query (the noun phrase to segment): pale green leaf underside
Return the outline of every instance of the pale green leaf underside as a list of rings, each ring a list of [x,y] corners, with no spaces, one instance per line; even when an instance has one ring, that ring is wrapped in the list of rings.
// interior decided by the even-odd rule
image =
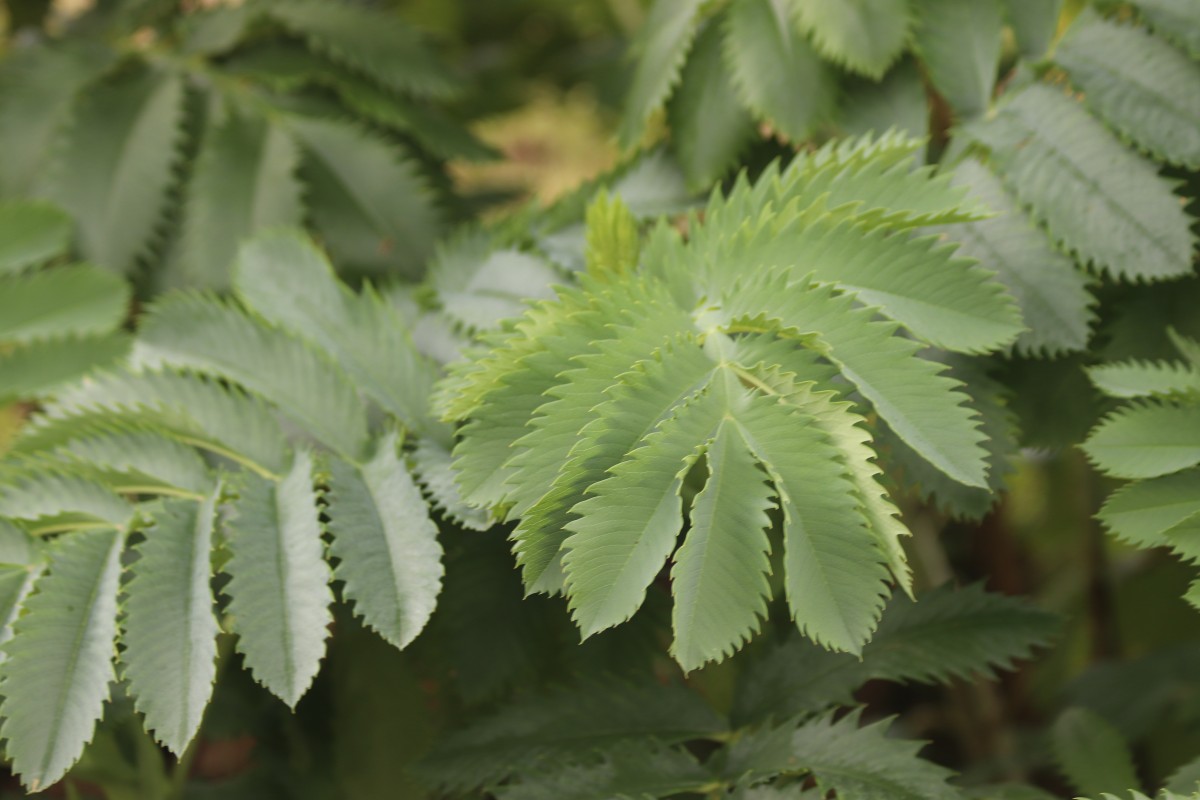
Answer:
[[[442,566],[436,526],[429,517],[427,506],[398,452],[398,440],[393,434],[380,439],[374,457],[358,469],[337,459],[330,464],[329,529],[333,536],[330,552],[339,562],[333,576],[344,582],[344,594],[367,624],[399,649],[405,647],[421,632],[433,611],[441,586]]]
[[[278,483],[245,474],[232,508],[233,517],[226,525],[230,558],[224,570],[231,576],[226,588],[234,633],[238,633],[238,648],[255,678],[288,705],[294,707],[318,673],[332,617],[330,606],[333,599],[329,586],[330,570],[323,557],[322,532],[313,484],[311,455],[298,450],[291,471]]]
[[[169,499],[154,512],[154,525],[145,532],[145,541],[137,547],[138,559],[131,568],[134,577],[127,583],[121,659],[131,695],[154,736],[176,755],[182,755],[197,732],[211,696],[216,675],[217,637],[218,629],[211,586],[211,550],[217,498],[216,491],[201,502]]]
[[[3,695],[1,734],[6,741],[6,754],[25,786],[35,792],[59,780],[79,757],[91,737],[109,694],[109,684],[115,677],[113,665],[117,627],[117,598],[124,534],[112,529],[73,534],[61,539],[50,556],[48,573],[38,581],[38,591],[25,602],[25,612],[17,623],[14,637],[5,646],[7,657],[0,669],[0,691]]]

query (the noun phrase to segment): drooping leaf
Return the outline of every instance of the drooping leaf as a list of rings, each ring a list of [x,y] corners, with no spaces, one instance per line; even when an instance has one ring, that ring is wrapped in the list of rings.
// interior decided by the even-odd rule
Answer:
[[[67,535],[59,540],[49,556],[48,572],[38,581],[36,593],[25,601],[25,611],[16,624],[14,637],[5,645],[6,658],[0,668],[0,692],[2,696],[0,734],[6,741],[6,755],[29,791],[38,791],[60,779],[79,757],[94,732],[115,675],[113,664],[117,629],[117,598],[124,534],[111,528]]]
[[[211,586],[211,550],[219,490],[201,502],[167,499],[154,514],[154,524],[145,534],[145,541],[136,548],[139,556],[131,569],[133,576],[126,586],[121,659],[130,691],[149,728],[160,742],[178,756],[182,754],[195,736],[211,696],[216,675],[218,625]]]
[[[1077,19],[1055,51],[1054,60],[1066,70],[1072,83],[1082,94],[1085,104],[1113,128],[1158,159],[1195,168],[1200,167],[1200,64],[1140,28],[1108,21],[1090,10]]]
[[[666,102],[676,83],[697,29],[697,15],[702,5],[702,0],[656,0],[633,47],[638,61],[629,95],[625,102],[620,134],[621,143],[627,147],[632,146],[640,137],[648,118]]]
[[[277,225],[298,225],[303,219],[302,187],[296,175],[299,163],[299,151],[292,137],[277,124],[230,110],[224,119],[213,124],[205,133],[188,192],[182,237],[183,270],[191,286],[227,288],[235,254],[241,241],[259,229]]]
[[[380,439],[374,457],[359,468],[338,460],[332,460],[328,517],[333,540],[329,551],[339,562],[333,576],[345,583],[343,593],[366,623],[397,648],[404,648],[420,633],[434,609],[441,586],[442,566],[436,526],[429,517],[425,502],[399,454],[397,437],[390,435]]]
[[[815,127],[830,116],[835,102],[835,84],[827,66],[809,43],[795,32],[786,10],[778,0],[740,0],[730,8],[725,41],[726,64],[736,88],[748,107],[785,137],[798,142],[804,140]]]
[[[954,0],[913,0],[917,20],[914,33],[915,46],[928,71],[930,80],[961,118],[968,119],[976,116],[987,110],[997,78],[1003,28],[1003,11],[1000,0],[974,0],[966,4]]]
[[[168,192],[175,180],[174,169],[180,144],[184,94],[183,80],[178,74],[146,68],[94,88],[81,95],[74,112],[69,135],[53,171],[47,196],[72,214],[78,229],[80,250],[88,260],[104,268],[129,274],[143,256],[150,254],[166,212]]]
[[[224,569],[231,576],[225,590],[229,597],[233,631],[238,634],[238,648],[257,681],[293,708],[309,687],[319,669],[332,616],[329,607],[333,599],[329,586],[330,570],[323,557],[322,530],[313,484],[311,455],[298,450],[290,472],[278,483],[245,474],[236,499],[231,505],[234,516],[226,525],[230,558]]]
[[[912,13],[907,0],[819,0],[791,3],[801,28],[808,33],[822,56],[851,70],[876,79],[880,78],[900,54],[907,40]]]

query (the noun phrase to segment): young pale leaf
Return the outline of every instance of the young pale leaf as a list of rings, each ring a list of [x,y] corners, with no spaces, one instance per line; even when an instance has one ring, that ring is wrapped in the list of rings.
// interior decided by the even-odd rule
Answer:
[[[72,214],[78,227],[80,249],[85,257],[100,266],[128,274],[150,250],[164,217],[180,144],[183,115],[184,85],[180,75],[148,69],[134,72],[80,95],[67,141],[54,168],[48,196]]]
[[[8,202],[0,205],[0,275],[18,273],[64,254],[70,245],[72,229],[72,223],[69,217],[56,207],[46,204],[27,202]]]
[[[1,717],[0,734],[6,741],[5,751],[28,790],[36,792],[59,780],[76,761],[91,738],[115,675],[113,664],[117,626],[117,599],[124,534],[112,528],[65,535],[57,542],[49,556],[48,573],[37,582],[37,591],[25,602],[25,611],[16,624],[14,637],[5,645],[6,658],[0,668]]]
[[[1200,409],[1160,402],[1128,406],[1112,414],[1093,430],[1082,448],[1097,467],[1114,477],[1127,478],[1153,478],[1200,464]]]
[[[720,660],[738,650],[760,626],[759,618],[766,615],[770,547],[766,530],[771,525],[767,512],[772,505],[772,491],[740,433],[732,426],[722,426],[706,451],[708,480],[694,499],[690,511],[691,529],[675,556],[671,573],[674,602],[672,654],[685,671],[695,670],[711,660]]]
[[[367,414],[350,379],[331,358],[280,330],[265,325],[233,304],[208,296],[178,292],[159,301],[143,317],[134,354],[136,365],[145,368],[172,367],[193,369],[233,380],[271,401],[324,444],[353,459],[363,454],[367,440]]]
[[[1158,159],[1192,168],[1200,168],[1200,64],[1140,28],[1109,21],[1088,9],[1070,28],[1055,52],[1054,60],[1066,70],[1072,83],[1082,94],[1085,104],[1112,127]]]
[[[784,10],[776,0],[740,0],[730,8],[725,43],[726,63],[734,83],[746,104],[764,121],[769,122],[782,135],[794,141],[802,141],[820,123],[828,119],[835,104],[837,86],[829,69],[806,40],[796,33]]]
[[[588,273],[601,280],[621,280],[637,267],[640,248],[640,237],[636,220],[619,196],[611,198],[603,191],[589,206],[586,213],[587,241],[586,257]]]
[[[699,36],[684,68],[680,88],[668,107],[668,119],[682,167],[690,188],[701,189],[709,187],[728,172],[740,152],[748,145],[755,135],[753,120],[741,102],[723,61],[722,40],[727,25],[723,15],[709,21]]]
[[[994,118],[970,126],[966,132],[990,148],[992,160],[1020,201],[1029,207],[1056,240],[1099,269],[1125,279],[1158,280],[1190,274],[1194,240],[1189,219],[1169,180],[1159,175],[1154,164],[1125,147],[1077,103],[1056,88],[1035,83],[1017,94],[999,108]]]
[[[1129,747],[1120,734],[1108,721],[1094,712],[1085,708],[1072,708],[1061,715],[1054,725],[1052,739],[1056,759],[1063,772],[1075,789],[1086,794],[1096,794],[1107,791],[1118,792],[1140,785]]]
[[[369,288],[356,295],[339,282],[330,262],[308,237],[298,232],[279,230],[259,233],[239,250],[234,276],[234,288],[239,297],[265,319],[297,335],[311,340],[344,369],[364,393],[411,428],[428,433],[433,427],[428,418],[427,403],[435,376],[433,365],[417,352],[402,316]]]
[[[278,484],[246,473],[232,507],[235,516],[227,524],[229,560],[224,570],[231,576],[225,591],[229,597],[234,632],[238,634],[238,648],[257,681],[293,708],[318,673],[332,616],[329,609],[333,597],[329,588],[330,570],[323,557],[321,524],[313,487],[312,458],[304,451],[297,452],[290,472]]]
[[[440,216],[433,204],[430,191],[416,169],[397,146],[348,122],[293,116],[286,123],[303,145],[308,157],[302,170],[309,185],[309,203],[313,221],[330,251],[342,266],[374,272],[401,272],[413,276],[419,274],[432,250],[441,226]]]
[[[1046,53],[1056,33],[1063,0],[1004,0],[1007,18],[1012,27],[1019,47],[1023,56],[1032,61],[1039,61]]]
[[[299,151],[293,138],[276,123],[230,110],[224,119],[211,125],[205,133],[189,188],[183,225],[182,248],[183,269],[190,285],[217,288],[228,287],[230,270],[240,241],[259,229],[275,225],[299,225],[303,220],[302,187],[296,175],[299,163]]]
[[[917,18],[915,29],[915,43],[933,84],[962,119],[981,115],[988,107],[997,78],[1003,33],[1003,11],[1000,0],[975,0],[965,3],[954,0],[913,0]]]
[[[213,607],[211,553],[219,488],[200,503],[188,500],[167,499],[154,514],[154,523],[137,549],[139,557],[132,568],[133,578],[127,583],[121,659],[131,695],[156,739],[178,756],[183,754],[198,730],[215,683],[218,626]]]
[[[111,332],[121,324],[127,315],[130,291],[125,282],[117,276],[90,266],[76,265],[37,273],[0,282],[0,342],[28,342],[38,339],[53,337],[98,335]]]
[[[620,129],[620,140],[626,148],[637,142],[649,117],[665,103],[679,78],[680,71],[696,33],[698,22],[697,17],[703,0],[656,0],[650,11],[634,45],[637,62]]]
[[[1080,350],[1085,347],[1095,315],[1092,309],[1095,301],[1088,289],[1088,279],[1067,255],[1058,250],[1044,233],[1035,228],[998,179],[977,160],[970,158],[954,167],[953,184],[967,187],[971,196],[996,212],[993,218],[936,229],[942,234],[960,244],[961,252],[980,261],[982,266],[994,271],[1015,298],[1027,329],[1016,340],[1017,351],[1026,354],[1054,354]]]
[[[399,442],[394,434],[380,439],[374,457],[359,468],[334,459],[330,464],[329,529],[333,536],[330,552],[339,561],[333,576],[345,583],[343,593],[366,623],[397,648],[405,648],[423,629],[435,607],[443,572],[437,528],[429,517],[426,504],[398,452]]]
[[[817,49],[824,57],[849,69],[878,80],[904,49],[912,16],[908,0],[800,0],[790,3],[799,25],[812,39]]]
[[[1119,489],[1108,497],[1097,516],[1113,534],[1137,546],[1147,548],[1167,545],[1168,541],[1163,533],[1200,512],[1200,470],[1191,469],[1157,478],[1131,483]]]

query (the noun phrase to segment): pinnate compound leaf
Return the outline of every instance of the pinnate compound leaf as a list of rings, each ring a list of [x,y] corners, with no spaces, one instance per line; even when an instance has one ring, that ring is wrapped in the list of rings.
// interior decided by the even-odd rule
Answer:
[[[215,682],[218,628],[211,585],[211,553],[219,489],[201,502],[170,498],[154,511],[154,525],[146,531],[126,589],[121,658],[129,689],[149,728],[160,742],[178,756],[183,753],[196,734]]]
[[[111,528],[66,535],[58,540],[49,556],[48,573],[38,580],[35,593],[26,600],[24,613],[17,621],[13,638],[5,646],[6,657],[0,669],[1,716],[0,734],[6,741],[6,754],[28,791],[38,791],[60,779],[79,757],[92,736],[115,676],[114,665],[118,591],[124,533]]]
[[[914,36],[916,48],[926,66],[931,81],[961,118],[969,118],[979,115],[988,108],[998,74],[1004,20],[1001,0],[974,0],[966,4],[953,0],[913,0],[917,19]]]
[[[61,210],[48,204],[29,202],[8,202],[0,205],[0,275],[18,273],[62,255],[68,250],[71,241],[72,225],[70,218]]]
[[[374,457],[359,468],[336,459],[330,463],[329,528],[333,538],[329,553],[339,560],[333,576],[344,583],[344,596],[353,603],[356,612],[385,639],[400,649],[408,645],[424,627],[434,609],[441,586],[443,551],[437,540],[437,528],[428,515],[426,504],[398,452],[399,441],[394,434],[380,439]]]
[[[184,85],[180,75],[146,68],[81,93],[59,163],[54,164],[48,197],[72,214],[78,228],[80,250],[89,261],[108,269],[129,274],[152,249],[166,210],[169,191],[175,180],[174,167],[179,152],[184,110]]]
[[[230,599],[229,609],[238,638],[238,648],[257,681],[293,708],[315,678],[324,655],[331,615],[330,570],[323,557],[322,528],[313,484],[312,457],[304,451],[297,452],[290,472],[277,483],[245,473],[236,499],[231,505],[234,516],[226,525],[230,558],[224,570],[231,576],[225,591]]]
[[[759,628],[759,618],[766,615],[770,547],[766,530],[771,525],[767,512],[771,505],[772,491],[740,433],[731,426],[722,426],[706,451],[708,480],[694,499],[690,511],[691,526],[684,543],[675,554],[671,575],[674,600],[672,653],[686,672],[700,667],[710,660],[720,660],[736,651]]]
[[[908,0],[800,0],[791,4],[800,27],[811,36],[814,44],[822,56],[851,70],[876,79],[880,78],[903,50],[907,39],[912,15]]]
[[[279,124],[230,110],[224,119],[213,123],[205,133],[189,188],[182,237],[183,270],[191,286],[226,288],[239,243],[257,230],[274,225],[299,225],[303,220],[303,189],[296,175],[300,158],[299,150],[293,138]]]
[[[1106,20],[1095,12],[1086,11],[1070,28],[1055,52],[1054,60],[1066,70],[1073,85],[1082,93],[1085,104],[1109,125],[1160,160],[1195,168],[1200,167],[1200,64],[1140,28]]]
[[[1060,768],[1075,789],[1086,794],[1096,794],[1108,791],[1119,792],[1140,785],[1134,766],[1129,746],[1114,727],[1096,712],[1081,707],[1070,709],[1062,714],[1053,727],[1052,739],[1055,756]]]
[[[619,134],[623,145],[629,147],[637,142],[649,117],[665,103],[679,78],[679,74],[696,33],[702,0],[657,0],[652,7],[633,47],[638,59],[629,95],[626,100]]]
[[[820,123],[826,121],[833,111],[836,94],[835,82],[829,68],[807,41],[796,33],[786,11],[777,0],[738,0],[729,11],[725,44],[726,63],[735,84],[745,103],[762,120],[770,123],[783,137],[800,142]]]
[[[994,118],[971,125],[966,132],[990,148],[992,162],[1021,203],[1028,206],[1055,239],[1096,268],[1125,279],[1158,280],[1190,274],[1194,241],[1189,219],[1168,180],[1160,176],[1154,164],[1124,146],[1071,98],[1051,86],[1036,84],[1022,90],[999,107]]]
[[[1081,447],[1097,467],[1114,477],[1129,478],[1153,478],[1200,464],[1200,410],[1192,407],[1162,402],[1147,402],[1129,406],[1113,413],[1096,427]]]

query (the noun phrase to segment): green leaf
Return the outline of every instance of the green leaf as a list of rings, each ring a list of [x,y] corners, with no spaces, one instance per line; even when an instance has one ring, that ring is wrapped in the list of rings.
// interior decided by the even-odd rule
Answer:
[[[925,65],[932,83],[961,118],[970,118],[981,114],[988,108],[996,81],[1001,53],[1003,26],[1003,12],[1000,0],[974,0],[966,4],[955,0],[913,0],[917,17],[914,39],[916,49]]]
[[[654,745],[648,746],[633,744],[606,748],[601,761],[555,765],[546,770],[522,774],[520,782],[498,789],[497,800],[594,800],[599,797],[614,797],[659,798],[710,791],[714,784],[714,776],[685,750]]]
[[[700,0],[656,0],[639,32],[632,49],[638,61],[626,100],[619,135],[622,146],[630,147],[637,142],[649,117],[665,103],[675,86],[698,27],[697,16],[703,4]]]
[[[412,454],[413,468],[430,503],[449,519],[467,529],[483,531],[491,526],[486,512],[469,506],[462,500],[452,467],[452,458],[448,449],[435,439],[421,438]]]
[[[323,557],[322,528],[313,487],[312,459],[305,451],[297,451],[291,471],[277,484],[246,473],[237,498],[231,505],[234,516],[226,525],[230,558],[224,569],[231,578],[224,591],[229,597],[233,631],[238,634],[238,648],[256,679],[293,709],[318,673],[332,616],[329,609],[333,596],[329,587],[330,571]]]
[[[1066,70],[1072,83],[1082,95],[1086,105],[1113,128],[1158,159],[1195,168],[1200,167],[1200,64],[1140,28],[1108,21],[1094,12],[1087,11],[1073,24],[1055,52],[1055,61]]]
[[[82,89],[102,75],[117,58],[116,51],[91,39],[61,37],[72,41],[39,42],[38,46],[12,47],[7,49],[3,65],[0,69],[0,151],[5,155],[0,161],[0,197],[25,197],[41,186],[56,137],[67,120],[72,102]],[[7,245],[9,237],[0,235],[0,241]]]
[[[928,135],[930,114],[927,95],[918,66],[910,59],[906,59],[877,81],[862,79],[854,81],[850,86],[841,107],[840,128],[852,135],[880,134],[893,129],[913,138],[923,139]]]
[[[792,618],[804,634],[828,648],[858,653],[875,628],[887,593],[885,555],[870,531],[841,456],[827,436],[805,420],[806,415],[758,397],[738,420],[739,430],[754,454],[774,480],[784,518],[785,589]]]
[[[587,272],[601,280],[620,280],[637,267],[640,249],[640,237],[636,220],[620,197],[611,198],[603,191],[589,206],[586,213],[587,237]]]
[[[92,735],[109,693],[109,684],[115,677],[113,665],[117,627],[117,599],[124,534],[111,528],[67,535],[58,540],[50,554],[48,573],[38,581],[36,592],[26,600],[24,613],[16,622],[14,637],[5,645],[6,658],[0,668],[0,691],[3,695],[1,736],[6,740],[6,754],[28,791],[38,791],[60,779],[79,757]]]
[[[820,0],[816,2],[796,2],[791,4],[799,25],[811,38],[818,51],[827,59],[854,71],[878,80],[902,52],[907,40],[912,13],[907,0]]]
[[[1062,0],[1005,0],[1006,15],[1013,30],[1022,55],[1028,60],[1039,61],[1044,57],[1056,34],[1060,14],[1063,4]]]
[[[1086,794],[1095,794],[1108,791],[1119,792],[1140,785],[1129,747],[1116,729],[1101,716],[1085,708],[1072,708],[1062,714],[1054,725],[1052,739],[1056,759],[1063,772],[1075,789]]]
[[[337,261],[345,267],[375,272],[397,272],[416,277],[431,253],[442,224],[424,179],[399,147],[344,121],[290,116],[285,123],[302,144],[308,157],[302,171],[309,185],[308,203],[314,224]]]
[[[971,196],[995,211],[997,215],[989,219],[938,228],[938,232],[959,243],[962,254],[978,259],[983,267],[994,271],[1016,300],[1027,330],[1020,334],[1015,343],[1018,353],[1030,355],[1043,353],[1049,355],[1081,350],[1086,346],[1095,316],[1092,307],[1096,302],[1088,289],[1088,278],[1027,219],[1023,211],[997,178],[977,160],[970,158],[955,166],[953,184],[967,187]]]
[[[932,685],[982,676],[993,678],[999,669],[1011,669],[1014,660],[1031,657],[1033,648],[1047,646],[1059,628],[1059,618],[1025,601],[985,591],[978,583],[958,590],[947,583],[912,600],[898,593],[889,603],[870,642],[863,646],[861,656],[825,651],[809,641],[794,638],[764,654],[740,677],[734,704],[734,721],[740,724],[811,714],[839,705],[852,705],[852,693],[870,679]]]
[[[71,219],[54,205],[29,202],[7,202],[0,205],[0,276],[9,273],[19,273],[30,267],[38,265],[64,254],[70,246],[72,227]]]
[[[188,500],[166,500],[154,513],[154,525],[145,532],[145,540],[137,547],[138,559],[131,568],[132,576],[126,587],[121,659],[131,695],[156,739],[179,757],[197,733],[215,681],[218,625],[213,609],[211,550],[219,489],[200,503]]]
[[[133,359],[140,368],[176,367],[193,369],[231,379],[271,401],[324,444],[353,459],[362,454],[367,442],[367,422],[365,410],[350,379],[330,357],[274,328],[270,328],[229,303],[199,294],[177,293],[165,296],[144,314]]]
[[[755,732],[731,745],[726,769],[732,776],[744,774],[765,777],[780,773],[809,775],[823,796],[835,791],[837,796],[859,800],[954,800],[960,797],[958,790],[947,783],[951,771],[918,757],[922,743],[890,737],[887,732],[893,720],[887,719],[862,727],[858,726],[862,710],[856,710],[834,722],[832,714],[794,728],[787,726]]]
[[[966,132],[990,148],[993,165],[1022,204],[1029,206],[1037,219],[1046,225],[1051,235],[1087,263],[1122,279],[1156,280],[1190,274],[1194,240],[1189,219],[1169,180],[1160,176],[1155,165],[1127,148],[1074,101],[1054,87],[1036,84],[1019,92],[997,110],[995,118],[970,126]]]
[[[292,231],[267,231],[258,234],[239,249],[233,284],[240,299],[269,321],[315,343],[343,368],[365,394],[412,429],[424,432],[433,430],[426,407],[435,377],[434,367],[417,352],[401,314],[369,288],[356,295],[339,282],[330,263],[306,235]]]
[[[334,535],[329,553],[339,560],[333,576],[344,583],[343,594],[367,624],[398,649],[407,646],[423,629],[435,607],[443,572],[437,528],[429,517],[426,504],[398,453],[399,441],[394,434],[380,439],[374,458],[357,468],[335,459],[330,463],[329,530]]]
[[[457,91],[457,83],[414,29],[405,23],[398,13],[386,13],[339,2],[321,2],[317,0],[288,0],[272,3],[266,8],[271,16],[292,31],[304,37],[312,48],[398,92],[433,97],[446,97]]]
[[[1200,758],[1196,758],[1175,770],[1167,780],[1166,790],[1182,794],[1191,793],[1200,793]]]
[[[114,333],[103,336],[84,338],[60,338],[36,341],[11,347],[0,353],[0,404],[17,399],[29,399],[50,394],[63,386],[99,369],[111,366],[125,357],[130,350],[131,338],[125,333]]]
[[[279,124],[229,110],[224,118],[210,125],[204,135],[188,191],[181,243],[184,273],[190,286],[227,288],[231,268],[240,242],[262,228],[277,225],[300,225],[304,215],[301,185],[296,175],[300,157],[296,142]]]
[[[182,139],[184,88],[180,75],[145,69],[88,90],[77,102],[68,139],[54,168],[47,195],[75,217],[81,251],[90,262],[115,271],[129,273],[151,252],[164,218]]]
[[[726,64],[734,83],[745,103],[758,117],[774,126],[780,135],[797,142],[804,140],[816,126],[830,118],[837,97],[835,83],[828,67],[808,42],[794,32],[786,11],[778,0],[740,0],[730,9],[725,42]]]
[[[1194,58],[1200,58],[1200,10],[1188,0],[1135,0],[1134,4],[1150,27],[1162,36],[1174,42]]]
[[[0,281],[0,341],[21,343],[43,338],[106,334],[117,328],[126,318],[131,293],[125,282],[116,276],[85,264],[43,271],[26,276]]]
[[[1200,464],[1200,408],[1150,402],[1126,407],[1107,417],[1091,433],[1082,448],[1094,464],[1109,475],[1124,478],[1150,478],[1160,476]]]
[[[76,476],[19,469],[15,480],[6,481],[0,489],[0,516],[30,522],[29,532],[39,535],[75,528],[125,528],[135,514],[132,506],[103,484]]]
[[[440,246],[428,279],[435,291],[445,314],[467,331],[495,329],[503,320],[520,315],[532,300],[553,298],[552,286],[562,281],[561,274],[543,259],[513,248],[500,248],[493,245],[485,234],[467,233]]]
[[[722,40],[726,26],[725,16],[718,16],[708,22],[700,34],[683,70],[680,87],[668,107],[668,119],[674,138],[681,165],[690,188],[705,189],[725,175],[756,134],[752,118],[743,105],[725,67],[722,51]]]
[[[698,695],[680,686],[655,684],[628,685],[606,682],[583,684],[534,695],[503,705],[497,712],[471,726],[443,737],[419,766],[421,773],[448,789],[464,789],[490,785],[514,771],[561,763],[564,758],[618,741],[627,746],[668,744],[705,736],[724,730],[724,723]]]
[[[1156,478],[1135,482],[1122,487],[1108,497],[1097,516],[1113,534],[1135,545],[1146,548],[1164,546],[1169,543],[1163,533],[1200,512],[1200,471],[1192,469]]]
[[[166,437],[155,431],[133,429],[125,431],[114,425],[114,430],[87,431],[82,429],[69,441],[37,455],[58,460],[67,471],[77,470],[100,479],[116,491],[127,493],[155,493],[189,496],[197,500],[210,493],[214,480],[205,461],[192,447]]]
[[[1133,360],[1127,362],[1098,365],[1087,370],[1089,378],[1099,390],[1110,396],[1124,399],[1149,397],[1172,398],[1200,398],[1200,373],[1193,367],[1175,362],[1150,362]]]
[[[686,672],[697,669],[710,660],[721,660],[737,651],[760,626],[760,617],[766,617],[770,546],[766,531],[771,525],[768,515],[773,493],[741,434],[731,426],[722,426],[706,450],[707,482],[694,499],[690,511],[691,529],[675,556],[670,576],[674,600],[672,654]]]

